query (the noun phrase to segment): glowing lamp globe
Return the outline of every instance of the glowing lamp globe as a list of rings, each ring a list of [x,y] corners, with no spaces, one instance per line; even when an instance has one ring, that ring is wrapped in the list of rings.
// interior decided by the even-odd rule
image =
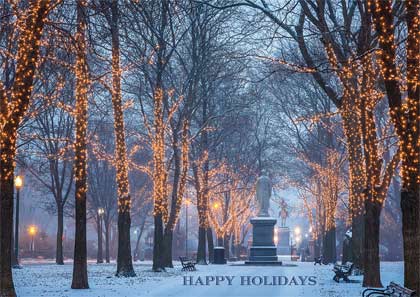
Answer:
[[[22,177],[18,175],[17,177],[16,175],[15,182],[15,186],[17,190],[18,188],[18,191],[21,187],[22,189],[23,183],[23,179]]]

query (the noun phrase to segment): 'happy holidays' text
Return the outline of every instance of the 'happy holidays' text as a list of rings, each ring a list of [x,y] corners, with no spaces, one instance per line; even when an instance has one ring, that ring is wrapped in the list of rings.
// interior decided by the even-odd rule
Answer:
[[[237,276],[221,275],[217,275],[195,276],[187,275],[183,277],[183,285],[188,286],[197,286],[226,285],[231,286],[234,284],[238,284],[242,286],[304,286],[306,285],[313,286],[317,284],[316,276],[247,276]]]

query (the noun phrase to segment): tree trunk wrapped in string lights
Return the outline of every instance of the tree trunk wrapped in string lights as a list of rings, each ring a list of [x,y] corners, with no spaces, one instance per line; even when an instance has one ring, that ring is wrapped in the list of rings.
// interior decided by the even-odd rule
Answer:
[[[164,226],[169,222],[166,234],[167,242],[171,241],[171,226],[176,223],[178,215],[176,209],[180,206],[172,205],[176,208],[169,215],[169,193],[170,185],[168,181],[169,170],[172,164],[172,160],[166,158],[166,137],[175,130],[168,128],[168,122],[172,125],[172,118],[179,105],[184,94],[175,88],[164,88],[171,83],[167,76],[170,72],[168,69],[180,40],[185,35],[178,30],[185,32],[184,27],[178,21],[185,19],[180,16],[181,11],[177,2],[163,0],[161,1],[130,1],[130,7],[133,12],[132,16],[141,22],[139,35],[141,39],[145,41],[145,56],[150,56],[144,64],[144,75],[150,86],[150,91],[152,99],[153,120],[149,123],[148,116],[143,106],[143,99],[140,98],[141,110],[147,132],[152,148],[153,158],[152,171],[154,208],[153,209],[154,222],[153,271],[162,271],[167,266],[171,266],[170,260],[165,255]],[[174,190],[171,202],[177,204],[181,197]],[[175,93],[179,94],[180,100],[173,104],[172,98]],[[178,124],[182,126],[183,119],[188,119],[189,115],[180,116]],[[174,129],[179,133],[183,128]],[[179,148],[175,148],[177,154]],[[140,58],[145,61],[144,57]]]
[[[404,286],[414,290],[420,293],[420,160],[420,47],[420,0],[407,0],[400,3],[405,9],[405,22],[407,33],[405,44],[406,57],[404,66],[399,64],[397,57],[397,51],[400,41],[395,39],[394,15],[392,6],[394,1],[386,0],[370,0],[367,4],[371,10],[373,21],[379,38],[379,61],[387,95],[391,118],[399,140],[400,159],[402,164],[401,169],[402,184],[401,195],[401,203],[403,231],[404,259]],[[399,70],[406,69],[405,75]]]
[[[203,151],[202,158],[195,162],[193,166],[193,170],[195,186],[197,198],[197,207],[199,223],[198,238],[197,259],[197,263],[205,265],[207,264],[206,257],[206,231],[209,226],[208,216],[209,206],[208,188],[209,176],[209,170],[208,151]],[[202,137],[202,144],[203,142],[203,137],[206,138],[207,132],[203,132]]]
[[[347,140],[350,171],[350,206],[352,219],[353,235],[361,235],[362,240],[353,240],[353,253],[356,257],[354,261],[358,268],[365,268],[364,285],[374,287],[381,286],[379,272],[379,237],[375,237],[379,232],[379,216],[389,185],[390,180],[398,163],[397,157],[387,164],[381,163],[382,159],[379,155],[377,146],[381,143],[377,136],[374,114],[376,105],[383,96],[377,83],[377,73],[374,56],[371,52],[371,45],[374,38],[371,33],[371,25],[367,6],[361,4],[358,8],[361,18],[364,39],[358,40],[357,49],[353,51],[343,49],[330,32],[324,16],[325,7],[318,5],[316,13],[319,22],[317,26],[324,35],[321,40],[330,66],[339,80],[342,90],[341,100],[336,104],[340,111],[343,121],[344,132]],[[305,11],[307,17],[312,20],[314,16],[306,6]],[[303,22],[301,18],[299,32],[301,37]],[[311,61],[309,56],[304,54],[307,60]],[[354,195],[354,190],[358,190],[358,195]],[[382,175],[381,167],[386,168]],[[301,52],[305,53],[306,45]],[[364,212],[367,206],[370,211]],[[301,41],[301,48],[305,41]],[[373,227],[377,225],[377,230]]]
[[[363,244],[364,240],[363,217],[363,211],[364,207],[363,198],[363,191],[365,183],[365,176],[363,173],[363,158],[362,137],[360,129],[360,118],[353,108],[355,98],[351,96],[349,91],[341,79],[347,77],[344,75],[338,78],[344,87],[341,96],[327,84],[326,80],[319,71],[311,71],[314,79],[337,107],[343,120],[343,128],[346,140],[348,152],[349,170],[349,213],[352,224],[353,236],[352,244],[353,256],[353,261],[357,268],[363,268]],[[325,54],[331,68],[336,71],[336,74],[342,74],[339,63],[336,57],[340,57],[340,62],[347,61],[345,57],[353,54],[347,51],[350,47],[334,39],[326,22],[325,17],[325,7],[321,6],[317,6],[315,12],[312,12],[304,1],[302,1],[303,7],[296,30],[296,37],[300,51],[308,67],[316,70],[316,65],[308,49],[304,33],[304,27],[305,19],[307,18],[316,25],[320,32],[324,37],[321,39]]]
[[[364,213],[364,248],[363,259],[365,272],[363,285],[370,287],[383,287],[380,280],[379,237],[379,233],[380,215],[392,176],[399,161],[398,154],[387,164],[383,158],[379,155],[379,146],[381,142],[378,138],[377,128],[375,122],[375,108],[383,96],[377,85],[378,72],[375,66],[374,57],[370,52],[366,53],[361,57],[351,57],[347,61],[339,63],[337,58],[331,46],[326,46],[330,63],[335,69],[342,69],[337,73],[347,98],[353,98],[353,104],[351,110],[351,117],[358,119],[357,133],[362,136],[363,152],[363,159],[364,164],[360,164],[363,176],[352,179],[357,181],[361,178],[360,182],[363,183],[364,189],[361,198],[363,202],[362,209],[357,209],[357,213]],[[383,175],[380,168],[385,168]]]
[[[119,33],[119,9],[117,0],[111,1],[111,18],[110,22],[112,43],[112,99],[114,119],[116,174],[118,202],[118,244],[117,267],[116,276],[132,277],[136,275],[133,268],[131,253],[131,246],[130,235],[131,219],[130,215],[131,205],[131,201],[129,189],[128,170],[128,166],[126,150],[124,124],[124,120],[122,103],[121,84],[120,50]]]
[[[163,241],[164,239],[164,252],[163,256],[164,258],[163,262],[165,267],[173,267],[172,260],[172,252],[173,232],[178,220],[183,198],[186,188],[186,184],[188,176],[189,162],[189,158],[188,160],[190,142],[188,137],[189,133],[189,125],[188,120],[184,119],[182,127],[181,156],[179,156],[178,148],[179,144],[177,136],[173,136],[174,165],[175,167],[173,180],[171,206],[167,223],[165,225]]]
[[[77,29],[75,37],[76,65],[75,64],[76,80],[76,108],[76,137],[74,147],[75,158],[74,163],[75,187],[75,239],[74,256],[73,275],[71,287],[74,289],[85,289],[89,288],[87,270],[87,253],[86,230],[86,210],[87,188],[87,138],[88,98],[89,76],[87,60],[87,44],[86,40],[87,18],[87,1],[83,0],[78,0],[76,5],[77,13]]]
[[[48,14],[52,8],[51,2],[47,0],[39,1],[29,1],[27,9],[21,13],[17,19],[16,28],[19,33],[17,54],[14,59],[16,64],[14,82],[10,89],[6,89],[1,80],[0,83],[0,125],[1,129],[0,138],[0,149],[1,153],[0,166],[1,170],[0,175],[0,200],[0,216],[1,220],[0,225],[0,245],[1,249],[0,266],[0,292],[1,296],[16,296],[13,281],[11,268],[12,248],[11,250],[13,223],[13,204],[14,178],[17,132],[20,123],[29,105],[33,88],[36,66],[38,59],[42,33]]]
[[[365,269],[364,273],[363,286],[368,287],[382,287],[380,276],[379,242],[380,226],[380,216],[392,177],[399,162],[399,153],[394,154],[392,160],[387,164],[385,159],[380,154],[380,143],[377,138],[377,129],[375,120],[375,108],[378,103],[383,97],[383,93],[377,91],[378,72],[373,64],[374,59],[371,54],[366,54],[358,63],[359,76],[357,77],[360,90],[355,106],[360,115],[363,140],[364,155],[366,182],[366,186],[364,191],[365,205],[365,232],[364,257]],[[384,166],[384,173],[380,172]]]
[[[153,158],[154,169],[153,173],[153,177],[154,221],[155,226],[154,231],[153,265],[153,271],[160,271],[164,270],[163,255],[164,248],[163,243],[163,225],[166,221],[168,217],[168,207],[166,182],[167,180],[167,172],[165,166],[165,137],[164,114],[163,106],[164,94],[162,87],[161,89],[162,84],[161,77],[157,80],[157,86],[154,92],[154,136],[152,140]]]

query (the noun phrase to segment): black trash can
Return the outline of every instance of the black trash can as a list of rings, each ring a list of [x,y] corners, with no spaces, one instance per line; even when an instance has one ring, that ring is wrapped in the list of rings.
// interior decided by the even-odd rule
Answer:
[[[224,247],[214,247],[214,264],[226,264],[225,254],[225,250]]]

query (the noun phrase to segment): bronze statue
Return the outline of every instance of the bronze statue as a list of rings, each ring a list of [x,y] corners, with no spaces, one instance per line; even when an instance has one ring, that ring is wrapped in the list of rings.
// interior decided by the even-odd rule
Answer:
[[[281,219],[281,227],[285,227],[286,225],[286,221],[289,216],[288,206],[284,199],[281,199],[280,204],[280,209],[279,216]]]
[[[262,174],[257,180],[256,189],[256,197],[260,208],[258,216],[261,217],[269,217],[268,209],[269,209],[271,193],[272,191],[272,185],[270,180],[268,176],[266,176],[263,171]]]

